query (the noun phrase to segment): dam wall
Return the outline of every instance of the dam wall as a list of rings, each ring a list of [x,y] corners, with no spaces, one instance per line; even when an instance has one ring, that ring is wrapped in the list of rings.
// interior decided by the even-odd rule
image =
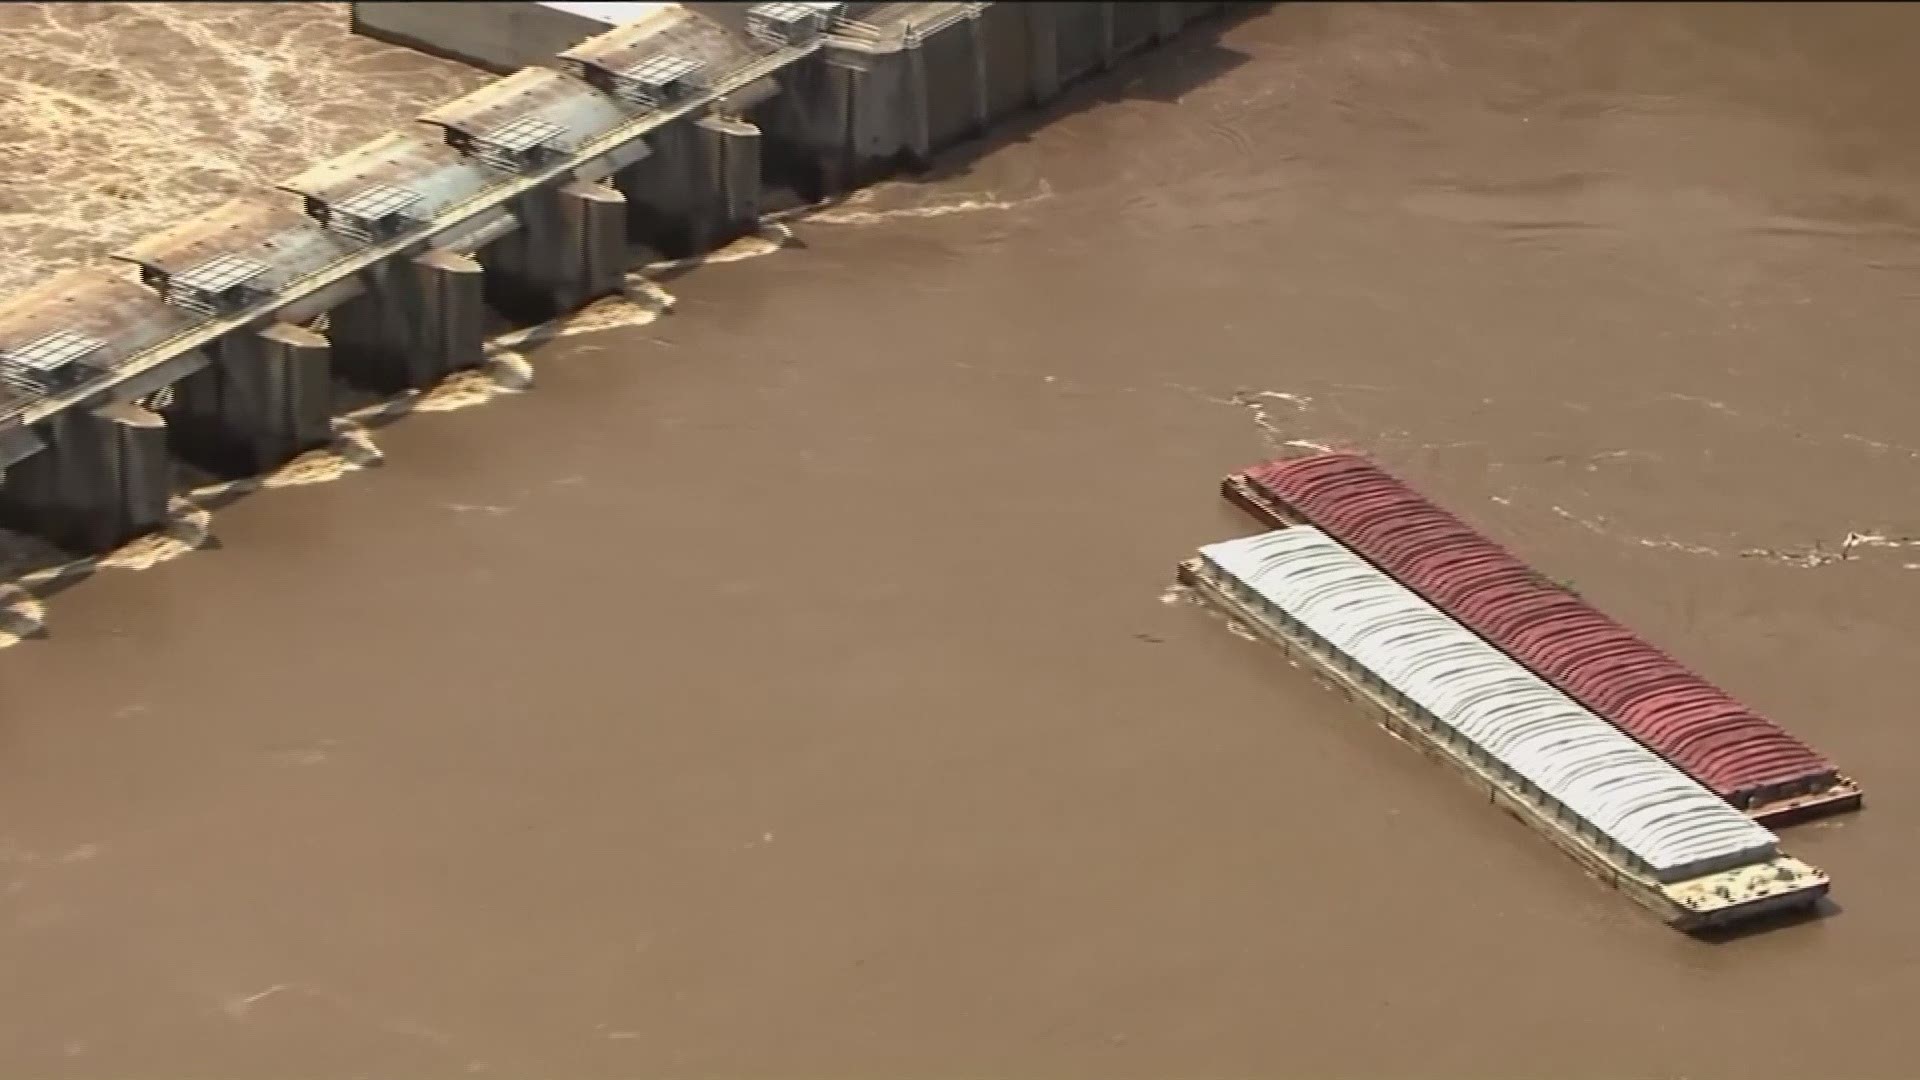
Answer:
[[[125,247],[107,265],[75,269],[0,302],[0,523],[78,553],[99,553],[165,525],[178,462],[225,477],[263,473],[329,441],[335,407],[352,395],[425,388],[480,362],[490,318],[532,325],[621,290],[628,270],[651,259],[701,255],[753,230],[770,204],[816,201],[931,158],[1058,94],[1063,87],[1230,5],[1209,3],[607,4],[458,4],[353,4],[356,28],[449,55],[492,51],[490,65],[548,54],[369,143]],[[612,11],[633,17],[607,28]]]
[[[523,0],[460,0],[457,14],[452,13],[446,0],[385,0],[373,3],[350,3],[349,15],[352,32],[437,56],[457,60],[501,76],[529,66],[554,66],[554,56],[582,41],[647,13],[651,9],[675,6],[661,3],[530,3]]]

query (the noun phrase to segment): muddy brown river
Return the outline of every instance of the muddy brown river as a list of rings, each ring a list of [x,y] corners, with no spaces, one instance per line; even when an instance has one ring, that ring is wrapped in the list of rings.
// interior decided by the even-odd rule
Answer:
[[[0,1073],[22,1076],[1665,1077],[1914,1076],[1920,741],[1906,732],[1920,631],[1920,437],[1912,422],[1920,323],[1920,166],[1913,6],[1293,5],[1188,35],[972,158],[786,224],[724,264],[653,275],[671,311],[614,303],[523,346],[537,389],[368,429],[385,462],[323,483],[261,491],[211,511],[212,542],[139,572],[108,568],[47,600],[43,633],[0,654]],[[1866,813],[1785,833],[1786,848],[1834,875],[1834,915],[1717,945],[1675,935],[1280,658],[1166,594],[1173,565],[1199,544],[1252,530],[1213,490],[1228,469],[1305,444],[1362,447],[1830,754],[1868,790]],[[465,84],[436,61],[368,52],[433,100]],[[340,35],[338,8],[312,6],[288,35]]]

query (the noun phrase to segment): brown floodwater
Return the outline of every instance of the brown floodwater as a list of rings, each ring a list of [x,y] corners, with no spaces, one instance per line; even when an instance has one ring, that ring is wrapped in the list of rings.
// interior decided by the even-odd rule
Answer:
[[[1920,143],[1913,134],[1915,7],[1286,5],[1138,61],[974,160],[792,223],[784,248],[661,282],[678,301],[663,318],[606,318],[528,349],[538,389],[373,431],[386,462],[325,484],[259,492],[212,513],[217,543],[138,573],[107,569],[50,600],[45,636],[0,653],[0,1073],[26,1076],[1204,1076],[1905,1077],[1920,952],[1913,921],[1920,740],[1904,729],[1920,632],[1920,435],[1911,431],[1920,323]],[[1359,445],[1833,755],[1870,793],[1865,814],[1788,832],[1786,846],[1834,875],[1836,914],[1715,946],[1670,932],[1275,655],[1163,593],[1195,545],[1252,530],[1214,494],[1219,474],[1293,444]]]

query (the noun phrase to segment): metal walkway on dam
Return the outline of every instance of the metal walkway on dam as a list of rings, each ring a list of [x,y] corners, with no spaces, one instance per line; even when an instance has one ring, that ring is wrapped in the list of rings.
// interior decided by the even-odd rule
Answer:
[[[674,258],[707,252],[755,228],[765,193],[781,188],[808,202],[845,190],[983,133],[997,120],[1055,97],[1063,85],[1175,34],[1190,21],[1230,5],[1211,3],[768,3],[762,5],[666,4],[424,114],[416,123],[116,252],[121,268],[85,266],[0,303],[0,523],[80,553],[100,552],[166,524],[175,458],[230,476],[265,471],[329,441],[335,380],[378,393],[425,387],[482,360],[486,311],[533,324],[621,289],[635,243]],[[447,5],[380,4],[382,10]]]

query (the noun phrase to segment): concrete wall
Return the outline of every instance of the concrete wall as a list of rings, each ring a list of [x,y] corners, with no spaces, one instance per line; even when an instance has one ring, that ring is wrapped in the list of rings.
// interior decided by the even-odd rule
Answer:
[[[1107,28],[1111,25],[1113,4],[1053,2],[1043,5],[1053,12],[1057,53],[1057,73],[1063,82],[1081,78],[1103,68],[1107,62]]]
[[[165,424],[159,416],[134,404],[117,404],[67,410],[36,426],[45,449],[8,469],[4,486],[0,486],[0,523],[29,531],[73,552],[107,551],[128,539],[159,528],[166,520],[172,469]]]
[[[676,123],[657,132],[653,140],[654,153],[646,160],[616,173],[611,182],[625,196],[627,236],[668,258],[683,258],[709,251],[751,230],[758,220],[762,184],[762,131],[746,120],[710,117]]]
[[[1035,51],[1035,9],[1044,6],[1007,3],[990,6],[977,21],[984,47],[983,70],[988,121],[993,123],[1043,100],[1036,92]]]
[[[946,148],[984,131],[986,120],[985,58],[980,25],[977,19],[963,19],[923,39],[917,47],[909,50],[909,64],[914,67],[913,77],[919,84],[916,90],[926,112],[930,148]]]
[[[270,469],[302,452],[324,445],[330,440],[332,411],[331,344],[326,336],[289,324],[274,323],[258,332],[231,334],[212,344],[209,365],[173,384],[172,402],[163,410],[170,450],[180,458],[220,475],[247,475]]]

